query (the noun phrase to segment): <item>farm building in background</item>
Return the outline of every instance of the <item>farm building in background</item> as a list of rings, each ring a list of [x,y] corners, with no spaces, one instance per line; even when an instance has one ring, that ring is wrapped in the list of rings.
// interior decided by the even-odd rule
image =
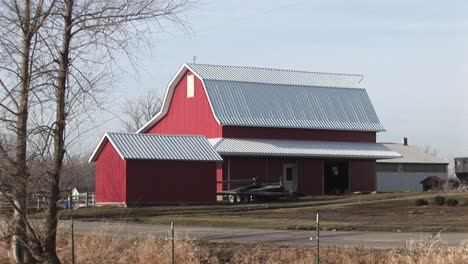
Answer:
[[[401,154],[401,158],[387,160],[377,160],[377,191],[382,192],[418,191],[423,191],[423,184],[420,183],[427,178],[435,176],[447,181],[448,177],[448,162],[441,160],[426,153],[416,146],[409,145],[407,140],[405,137],[402,143],[386,143],[385,146]]]
[[[251,182],[253,178],[259,183],[280,183],[288,190],[302,193],[306,195],[338,194],[358,191],[369,192],[376,190],[376,160],[402,157],[397,152],[382,144],[376,143],[376,133],[384,131],[362,82],[362,75],[324,73],[245,67],[196,64],[184,64],[168,85],[161,111],[137,132],[139,137],[147,134],[166,135],[199,135],[208,139],[212,147],[223,159],[214,166],[210,161],[198,164],[212,169],[217,178],[210,183],[188,170],[177,186],[171,186],[169,191],[175,195],[148,202],[177,202],[176,196],[185,196],[180,186],[188,185],[192,188],[202,189],[217,182],[216,191],[232,187],[221,182]],[[146,192],[162,192],[167,196],[170,188],[156,191],[155,187],[182,176],[172,175],[170,171],[176,169],[176,165],[166,160],[158,160],[154,165],[165,166],[165,170],[158,170],[150,161],[152,156],[163,150],[156,147],[149,149],[142,146],[140,155],[146,155],[145,174],[127,177],[127,182],[138,176],[144,184],[136,185],[143,200]],[[116,192],[113,188],[124,188],[116,184],[118,178],[123,176],[109,168],[116,165],[103,163],[96,168],[96,182],[97,202],[110,201],[111,197],[100,193]],[[170,148],[178,148],[179,141],[169,141]],[[159,173],[156,179],[150,172]],[[180,161],[177,166],[181,166],[186,161]],[[126,157],[114,155],[121,160]],[[122,201],[129,198],[119,196]],[[194,146],[188,151],[195,151]],[[120,147],[114,145],[111,149]]]
[[[455,173],[458,179],[463,182],[467,183],[468,181],[468,157],[457,157],[459,158],[455,158]]]

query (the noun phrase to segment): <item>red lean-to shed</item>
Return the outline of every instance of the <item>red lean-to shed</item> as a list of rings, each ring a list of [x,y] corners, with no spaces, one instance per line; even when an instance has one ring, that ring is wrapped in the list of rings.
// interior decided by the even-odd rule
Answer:
[[[171,203],[210,203],[216,201],[216,177],[217,165],[222,159],[206,139],[202,136],[160,135],[120,133],[106,133],[91,157],[89,162],[96,162],[96,204],[101,205],[109,204],[126,206],[135,205]]]

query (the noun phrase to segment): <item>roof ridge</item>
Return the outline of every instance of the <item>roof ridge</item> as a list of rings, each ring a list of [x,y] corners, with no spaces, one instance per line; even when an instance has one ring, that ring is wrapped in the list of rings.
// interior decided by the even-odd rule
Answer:
[[[154,134],[144,133],[140,133],[128,132],[130,133],[124,132],[107,132],[105,133],[109,135],[111,134],[128,135],[147,136],[153,136],[172,137],[200,137],[205,138],[205,136],[201,135],[175,134]]]
[[[353,90],[351,89],[358,90],[366,90],[366,88],[362,87],[350,87],[330,86],[315,85],[297,84],[281,84],[281,86],[304,87],[312,88],[333,89],[346,89]],[[214,81],[221,82],[240,83],[257,84],[278,85],[277,83],[267,83],[259,81],[257,82],[253,81],[249,81],[229,80],[222,80],[214,78],[208,78],[204,77],[205,81]],[[359,82],[356,83],[359,84]]]
[[[243,68],[254,69],[269,70],[273,70],[289,72],[306,73],[332,75],[350,76],[357,77],[364,77],[364,75],[362,74],[345,73],[331,72],[308,71],[302,70],[298,70],[279,68],[272,68],[253,66],[228,65],[208,64],[204,63],[185,63],[190,66],[195,65],[210,66],[227,68],[230,67]]]

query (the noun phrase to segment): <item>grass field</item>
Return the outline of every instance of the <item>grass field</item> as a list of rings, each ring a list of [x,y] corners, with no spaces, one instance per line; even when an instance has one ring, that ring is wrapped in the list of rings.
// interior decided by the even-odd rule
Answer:
[[[212,264],[225,263],[238,264],[257,263],[261,264],[282,263],[295,263],[299,264],[316,263],[317,253],[316,248],[299,246],[284,246],[267,244],[249,245],[230,243],[209,243],[184,237],[178,240],[176,236],[174,252],[175,263],[198,264]],[[158,263],[171,263],[172,255],[171,241],[150,236],[140,237],[121,236],[104,230],[84,235],[76,235],[74,243],[75,247],[75,263],[121,264],[126,263],[145,264]],[[454,247],[442,247],[433,239],[415,245],[410,242],[406,248],[398,249],[374,249],[355,247],[321,246],[320,251],[320,263],[327,264],[375,264],[379,263],[398,264],[408,263],[421,264],[463,264],[468,262],[468,245],[461,245]],[[62,263],[72,263],[70,234],[59,232],[57,250]],[[9,263],[5,243],[0,240],[0,263]]]
[[[468,193],[454,192],[442,192],[440,193],[396,193],[313,197],[287,202],[263,203],[228,205],[224,204],[208,205],[193,205],[161,206],[138,208],[124,208],[108,207],[86,208],[61,212],[61,219],[73,218],[88,221],[122,221],[155,224],[167,224],[173,221],[181,225],[191,225],[206,226],[280,229],[315,229],[315,214],[320,213],[321,225],[325,230],[361,230],[384,231],[438,231],[442,229],[449,231],[468,232]],[[429,201],[436,195],[455,198],[461,203],[457,206],[442,206],[432,205],[419,207],[415,206],[415,199],[423,198]]]

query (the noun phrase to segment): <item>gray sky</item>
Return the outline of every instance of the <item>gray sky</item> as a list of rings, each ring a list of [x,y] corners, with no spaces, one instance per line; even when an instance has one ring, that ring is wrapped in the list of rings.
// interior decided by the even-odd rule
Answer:
[[[110,101],[109,110],[118,115],[124,99],[140,94],[146,89],[158,89],[162,94],[173,75],[184,62],[190,62],[195,55],[198,63],[268,67],[329,72],[356,73],[365,75],[365,85],[380,119],[388,131],[378,134],[378,141],[399,142],[404,135],[409,138],[410,144],[429,145],[439,150],[442,157],[457,155],[468,156],[468,136],[463,137],[463,131],[468,131],[468,51],[468,4],[467,0],[433,1],[404,0],[302,1],[239,1],[207,1],[187,15],[191,25],[191,32],[187,33],[177,28],[167,28],[167,32],[155,36],[150,47],[141,53],[138,62],[138,72],[122,75],[109,97]],[[108,114],[102,114],[103,124],[85,138],[91,143],[82,145],[82,151],[91,150],[105,131],[120,131],[121,127],[118,119]],[[123,60],[122,67],[127,67]]]

